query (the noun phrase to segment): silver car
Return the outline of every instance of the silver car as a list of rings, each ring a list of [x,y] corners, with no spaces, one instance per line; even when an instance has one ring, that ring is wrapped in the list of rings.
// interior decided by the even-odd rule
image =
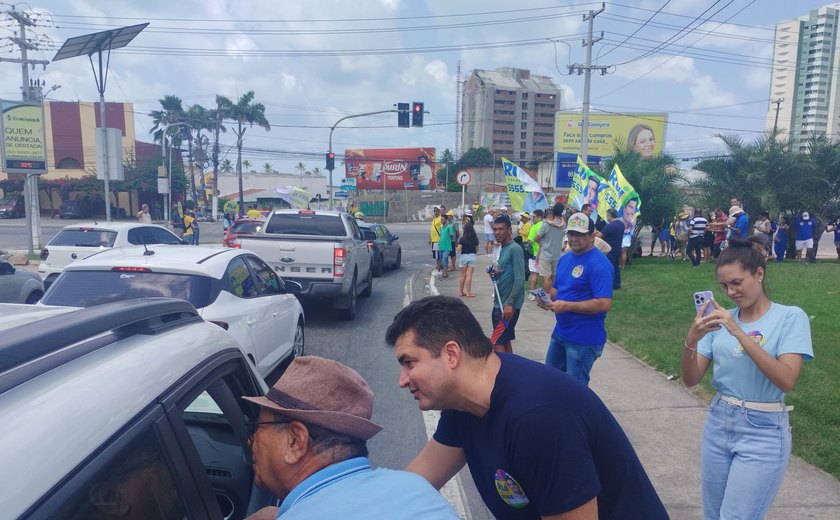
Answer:
[[[17,303],[34,304],[44,295],[44,285],[40,277],[37,273],[17,269],[11,264],[4,261],[0,261],[0,303]]]

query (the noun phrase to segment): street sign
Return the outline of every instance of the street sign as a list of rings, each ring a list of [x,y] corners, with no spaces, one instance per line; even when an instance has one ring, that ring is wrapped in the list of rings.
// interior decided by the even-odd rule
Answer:
[[[471,177],[470,172],[464,170],[457,173],[456,178],[459,185],[464,186],[470,183]]]
[[[357,188],[356,177],[347,177],[342,179],[341,180],[341,188],[344,190],[356,190]]]
[[[334,196],[335,199],[344,199],[348,198],[349,194],[348,191],[338,190],[339,191],[335,191]]]
[[[412,182],[405,182],[404,184],[404,188],[409,189],[407,188],[412,188],[414,187],[414,183]]]

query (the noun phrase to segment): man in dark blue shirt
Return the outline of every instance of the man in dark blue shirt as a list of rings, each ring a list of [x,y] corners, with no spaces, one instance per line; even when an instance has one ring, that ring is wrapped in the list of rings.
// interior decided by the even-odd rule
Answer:
[[[625,433],[600,399],[588,388],[561,371],[518,356],[496,352],[468,307],[459,299],[437,296],[415,301],[398,313],[386,334],[386,341],[393,346],[401,369],[399,385],[409,389],[421,410],[443,410],[435,435],[406,469],[420,474],[439,489],[467,463],[480,495],[496,519],[556,519],[571,517],[585,519],[662,519],[669,518]]]
[[[613,290],[620,289],[621,285],[619,263],[621,252],[621,246],[625,228],[623,221],[618,218],[618,213],[616,209],[611,208],[606,211],[608,223],[601,229],[600,234],[601,238],[611,246],[610,253],[606,256],[614,268]]]

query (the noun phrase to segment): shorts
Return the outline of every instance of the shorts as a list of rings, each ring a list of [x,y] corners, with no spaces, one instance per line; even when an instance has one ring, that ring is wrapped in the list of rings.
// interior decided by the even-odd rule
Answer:
[[[544,278],[549,278],[555,276],[556,272],[557,260],[545,260],[541,257],[538,266],[538,274]]]
[[[809,249],[813,248],[813,239],[809,239],[807,240],[796,240],[795,243],[795,248],[798,252],[799,251],[803,249]]]
[[[476,254],[474,253],[461,253],[461,254],[458,260],[458,266],[462,268],[467,267],[476,267],[477,263]]]
[[[438,255],[439,249],[439,243],[437,242],[432,242],[432,256],[436,261],[439,257],[439,253]]]
[[[538,267],[535,258],[530,258],[528,261],[528,267],[530,272],[533,273],[538,273]]]
[[[518,320],[520,313],[520,309],[515,309],[512,317],[508,322],[508,326],[495,342],[494,344],[505,344],[516,338],[515,337],[515,326]],[[492,325],[494,330],[499,323],[502,317],[502,311],[499,307],[494,307],[491,314]]]
[[[495,238],[493,233],[485,233],[485,237],[486,241],[491,243],[494,242]]]
[[[621,247],[624,248],[628,248],[631,246],[632,240],[632,234],[627,234],[623,235],[622,240]]]
[[[443,265],[448,263],[449,258],[453,251],[449,250],[441,250],[439,251],[438,251],[440,263]]]

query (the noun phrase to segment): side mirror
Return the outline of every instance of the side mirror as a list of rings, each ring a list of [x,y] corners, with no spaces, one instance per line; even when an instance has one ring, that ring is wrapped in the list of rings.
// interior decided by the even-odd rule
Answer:
[[[13,274],[16,272],[16,268],[10,263],[6,262],[2,262],[1,264],[0,262],[0,275],[8,275]]]
[[[290,294],[297,295],[301,294],[303,291],[302,285],[298,282],[293,280],[287,280],[283,280],[286,292]]]
[[[399,240],[399,236],[394,234],[392,234],[391,237],[392,240]]]

